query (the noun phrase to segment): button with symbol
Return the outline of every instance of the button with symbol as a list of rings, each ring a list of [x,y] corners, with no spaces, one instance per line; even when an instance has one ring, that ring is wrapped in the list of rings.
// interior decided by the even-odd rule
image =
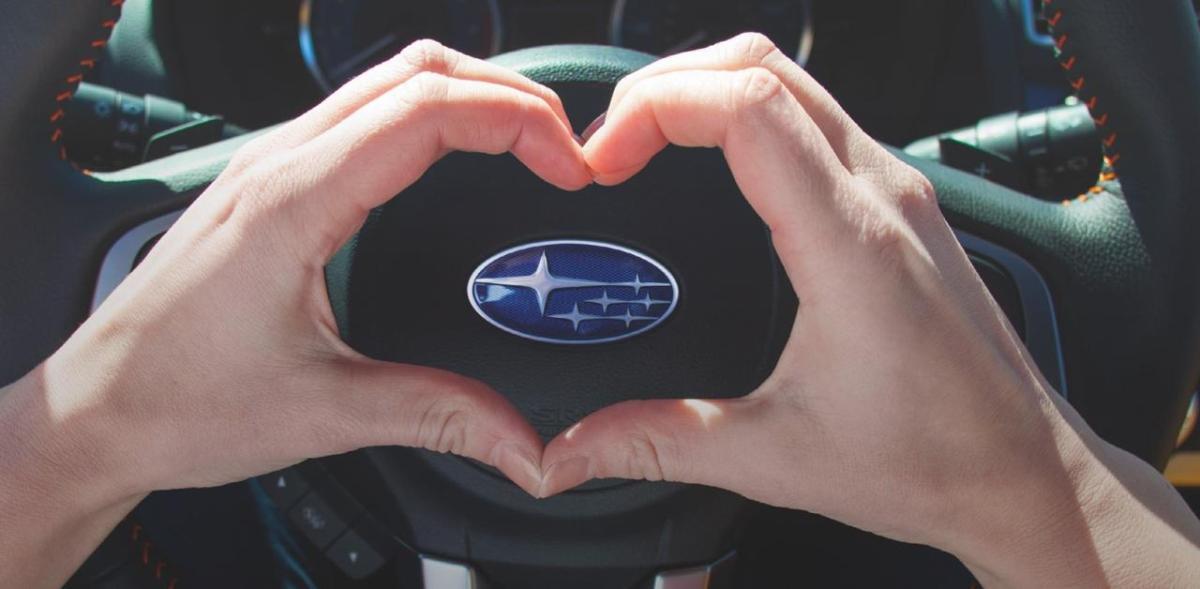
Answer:
[[[93,112],[98,119],[107,119],[112,115],[113,109],[111,103],[105,102],[96,102],[93,107]]]
[[[289,519],[294,526],[318,548],[325,548],[346,529],[347,523],[352,515],[335,509],[323,498],[314,491],[307,494],[298,501],[288,513]]]
[[[116,133],[120,135],[130,135],[137,136],[140,132],[141,126],[140,121],[128,119],[118,119],[116,126]]]
[[[969,172],[987,180],[1019,190],[1023,190],[1026,182],[1020,167],[1005,157],[950,138],[942,138],[939,142],[943,163],[952,167]]]
[[[308,491],[310,485],[296,469],[285,469],[257,477],[262,488],[280,509],[287,510]]]
[[[144,106],[140,102],[132,100],[122,100],[120,103],[120,110],[123,115],[133,117],[140,117],[144,111]]]
[[[366,578],[380,569],[390,555],[379,548],[388,545],[384,535],[375,530],[375,524],[364,520],[347,531],[341,536],[325,551],[325,555],[344,573],[349,577],[357,580]],[[367,538],[374,539],[369,542]]]
[[[312,483],[312,489],[299,500],[288,512],[288,518],[293,526],[319,549],[325,549],[353,523],[363,511],[362,507],[335,481],[325,478],[321,483]]]

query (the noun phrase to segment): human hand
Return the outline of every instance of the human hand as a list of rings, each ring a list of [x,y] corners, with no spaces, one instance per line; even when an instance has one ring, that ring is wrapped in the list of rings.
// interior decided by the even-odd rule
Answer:
[[[770,228],[773,242],[800,302],[789,341],[773,374],[752,395],[732,400],[635,401],[608,407],[584,419],[547,445],[542,495],[555,494],[591,478],[615,477],[700,483],[728,489],[764,503],[811,511],[897,539],[932,544],[990,565],[988,551],[1017,535],[1031,520],[1054,526],[1075,496],[1070,478],[1087,456],[1064,412],[980,280],[939,212],[930,183],[863,133],[816,82],[761,35],[750,35],[658,61],[621,81],[612,97],[606,120],[584,145],[586,160],[601,184],[617,184],[632,176],[667,144],[722,147],[741,191]],[[990,547],[979,534],[994,531]]]
[[[579,189],[592,181],[558,99],[550,90],[501,67],[452,52],[432,42],[420,42],[343,87],[315,109],[243,147],[215,183],[199,197],[133,273],[45,366],[49,402],[64,422],[88,413],[86,422],[101,430],[113,459],[106,479],[120,481],[123,493],[227,483],[313,457],[374,445],[414,446],[464,455],[493,465],[525,489],[537,489],[542,441],[509,403],[484,384],[440,370],[374,361],[357,354],[339,339],[324,285],[323,267],[335,251],[359,228],[369,211],[404,189],[447,151],[512,152],[534,172],[561,189]]]

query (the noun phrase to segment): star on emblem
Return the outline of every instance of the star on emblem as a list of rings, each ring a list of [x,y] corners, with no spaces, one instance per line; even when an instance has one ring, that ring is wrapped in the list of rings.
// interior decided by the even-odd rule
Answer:
[[[577,279],[554,276],[550,270],[546,254],[543,250],[536,269],[530,275],[492,278],[477,278],[476,283],[528,288],[534,291],[540,312],[544,315],[547,301],[550,294],[555,290],[567,288],[579,288],[603,286],[611,286],[613,283]]]
[[[627,307],[624,315],[619,315],[606,317],[606,318],[624,321],[626,329],[628,329],[633,321],[641,320],[652,321],[656,319],[655,317],[632,315]]]
[[[593,303],[601,305],[603,313],[607,313],[608,307],[613,304],[624,303],[629,302],[622,299],[609,298],[607,288],[605,290],[600,298],[587,299],[583,302]]]
[[[652,305],[657,304],[669,304],[671,300],[664,300],[654,299],[647,293],[640,299],[635,299],[627,301],[622,301],[632,304],[640,304],[644,306],[646,312],[649,312]]]
[[[578,302],[576,303],[570,313],[548,315],[548,317],[571,321],[574,331],[578,332],[578,327],[581,322],[586,320],[603,319],[607,317],[593,315],[579,312]]]

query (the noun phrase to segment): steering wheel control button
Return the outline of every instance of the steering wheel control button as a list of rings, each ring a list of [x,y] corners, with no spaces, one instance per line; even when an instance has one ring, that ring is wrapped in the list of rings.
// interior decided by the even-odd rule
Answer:
[[[944,164],[970,172],[984,179],[1021,190],[1025,189],[1025,179],[1019,167],[1013,161],[1006,157],[954,139],[948,138],[940,140],[940,149]]]
[[[294,504],[309,490],[310,486],[297,470],[289,468],[257,477],[259,484],[276,505],[282,510],[286,510]]]
[[[663,265],[646,255],[629,248],[601,242],[580,240],[557,240],[530,243],[505,250],[489,258],[476,268],[468,282],[468,295],[471,305],[486,321],[505,331],[531,340],[559,344],[584,344],[617,341],[648,331],[662,322],[672,313],[678,301],[679,289],[674,277]]]
[[[1091,186],[1100,170],[1101,151],[1098,147],[1100,138],[1086,106],[1076,102],[1025,113],[1012,112],[982,119],[976,125],[918,140],[905,147],[905,153],[938,161],[949,166],[976,174],[988,180],[1052,201],[1077,193]]]
[[[325,555],[344,573],[349,577],[356,580],[361,580],[377,572],[385,563],[387,559],[387,554],[377,547],[383,545],[377,540],[368,540],[368,536],[372,538],[379,536],[374,529],[374,523],[361,522],[344,533],[325,551]]]
[[[326,548],[347,529],[349,523],[360,514],[361,508],[341,490],[331,487],[313,489],[298,501],[288,512],[289,519],[295,527],[319,549]]]
[[[476,571],[470,565],[424,556],[420,556],[421,570],[425,588],[431,589],[486,589],[487,585]]]
[[[268,496],[281,510],[286,511],[308,492],[314,483],[321,481],[326,475],[326,470],[315,461],[308,460],[287,468],[258,476],[257,481]]]

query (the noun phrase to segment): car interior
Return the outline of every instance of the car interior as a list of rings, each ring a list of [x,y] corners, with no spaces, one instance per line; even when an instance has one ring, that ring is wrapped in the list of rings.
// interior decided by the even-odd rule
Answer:
[[[49,355],[106,298],[245,142],[301,114],[350,79],[423,37],[513,69],[557,91],[577,134],[603,113],[617,80],[654,60],[753,30],[764,34],[825,86],[864,130],[930,179],[943,212],[980,276],[1050,383],[1104,438],[1160,468],[1196,510],[1200,508],[1200,436],[1194,436],[1200,348],[1200,169],[1194,132],[1200,132],[1200,0],[907,0],[74,0],[8,2],[0,25],[3,62],[0,165],[0,371],[9,383]],[[567,199],[509,158],[451,153],[371,218],[326,266],[326,285],[342,339],[369,357],[445,368],[483,380],[504,394],[547,440],[601,406],[645,396],[737,397],[764,381],[780,355],[797,307],[762,222],[742,198],[719,151],[668,148],[641,174],[599,199]],[[377,447],[316,459],[228,486],[155,492],[121,523],[66,585],[79,588],[329,587],[721,589],[735,587],[975,587],[977,581],[955,557],[928,547],[892,541],[813,514],[776,508],[705,486],[601,479],[549,500],[534,500],[493,469],[463,458],[407,448]],[[592,240],[628,245],[630,264],[642,264],[633,294],[671,305],[642,329],[580,343],[516,332],[477,304],[507,284],[491,269],[528,243],[587,248]]]

